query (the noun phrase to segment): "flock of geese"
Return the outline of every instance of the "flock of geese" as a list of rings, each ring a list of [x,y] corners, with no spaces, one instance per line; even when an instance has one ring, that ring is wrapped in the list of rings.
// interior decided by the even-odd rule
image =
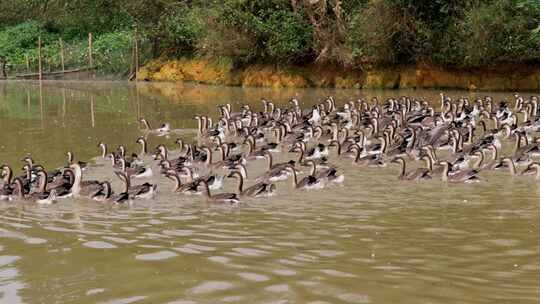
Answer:
[[[319,189],[344,182],[344,176],[334,163],[339,160],[353,167],[385,167],[391,163],[399,165],[399,179],[405,181],[439,179],[443,182],[465,183],[482,181],[478,173],[485,170],[501,170],[513,175],[533,175],[540,181],[540,164],[531,158],[540,156],[540,138],[531,136],[540,130],[540,116],[538,112],[538,98],[534,96],[527,99],[515,93],[513,105],[506,101],[494,102],[489,96],[472,100],[465,98],[452,99],[441,93],[440,108],[435,110],[427,101],[410,97],[390,98],[381,103],[378,99],[350,101],[338,108],[332,96],[312,107],[302,109],[297,99],[292,99],[286,108],[277,107],[270,101],[262,100],[264,111],[254,112],[249,105],[243,105],[239,112],[233,112],[230,103],[219,107],[219,118],[215,123],[209,116],[195,116],[198,123],[196,143],[186,143],[179,139],[175,142],[179,149],[171,151],[164,145],[158,145],[153,152],[149,152],[145,135],[136,140],[141,147],[140,153],[128,155],[123,145],[111,153],[105,143],[99,143],[102,158],[110,162],[114,174],[123,184],[123,189],[117,192],[113,191],[110,181],[85,180],[82,172],[93,164],[73,160],[73,153],[67,152],[68,165],[49,171],[34,162],[30,154],[24,157],[23,175],[15,177],[10,166],[2,164],[1,171],[3,182],[0,188],[0,200],[26,201],[47,204],[66,197],[83,198],[99,202],[124,203],[136,199],[148,199],[154,197],[158,187],[155,183],[134,183],[154,175],[152,167],[159,168],[159,173],[171,181],[173,192],[184,195],[202,195],[211,203],[236,203],[245,198],[254,198],[274,195],[279,183],[291,178],[294,189]],[[168,135],[173,131],[168,123],[154,130],[145,119],[140,118],[144,134]],[[249,178],[248,169],[253,163],[266,161],[265,172],[254,178]],[[236,193],[216,193],[227,178],[236,179]],[[503,156],[502,147],[504,142],[515,143],[512,153]],[[297,155],[286,162],[275,162],[274,157],[290,154]],[[414,162],[415,169],[406,170]]]

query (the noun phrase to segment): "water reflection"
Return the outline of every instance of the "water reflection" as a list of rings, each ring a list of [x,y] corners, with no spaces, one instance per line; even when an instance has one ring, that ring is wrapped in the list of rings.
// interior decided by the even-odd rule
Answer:
[[[159,182],[159,195],[153,201],[138,201],[130,206],[112,206],[69,200],[50,206],[0,203],[0,302],[13,303],[231,303],[453,303],[536,302],[540,295],[537,285],[540,267],[537,223],[540,216],[538,201],[539,188],[529,177],[510,177],[499,172],[482,175],[489,181],[476,185],[444,185],[436,180],[423,183],[401,183],[396,180],[397,168],[352,170],[346,161],[338,163],[347,176],[345,185],[314,192],[293,192],[289,182],[279,184],[278,195],[267,200],[246,201],[240,208],[207,207],[199,198],[174,195],[167,188],[170,182],[158,176],[150,182]],[[351,98],[411,94],[437,101],[439,91],[362,91],[245,89],[173,84],[69,83],[45,82],[42,88],[33,83],[0,83],[0,159],[15,166],[26,152],[49,167],[66,164],[65,151],[72,150],[79,159],[90,159],[98,154],[97,143],[102,140],[112,146],[125,143],[131,151],[136,148],[135,140],[140,134],[137,118],[143,116],[155,124],[167,121],[175,128],[194,128],[193,114],[199,113],[217,114],[216,105],[228,102],[236,104],[250,102],[257,109],[261,109],[260,98],[265,97],[284,104],[294,95],[307,104],[314,103],[330,93],[341,101]],[[89,176],[104,179],[110,175],[104,161],[97,159],[97,168],[89,172]],[[149,137],[150,146],[163,142],[173,147],[174,138]],[[190,141],[193,135],[187,133],[179,135]],[[511,95],[498,92],[496,100]],[[456,96],[470,93],[464,92],[447,92]],[[235,183],[227,183],[226,190],[231,190]],[[118,190],[119,182],[113,179],[113,186]]]

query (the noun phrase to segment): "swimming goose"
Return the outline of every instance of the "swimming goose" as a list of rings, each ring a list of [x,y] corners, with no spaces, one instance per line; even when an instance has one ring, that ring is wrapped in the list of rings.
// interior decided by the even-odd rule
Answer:
[[[141,199],[148,199],[153,198],[156,192],[157,186],[156,184],[151,184],[147,182],[142,184],[133,186],[131,185],[130,176],[124,172],[114,172],[120,179],[124,184],[124,192],[129,194],[130,197]]]
[[[363,149],[358,145],[354,144],[350,146],[351,151],[355,152],[355,157],[353,163],[355,165],[363,167],[384,167],[387,165],[386,164],[381,157],[381,155],[374,154],[370,154],[363,156],[361,155]]]
[[[68,158],[68,166],[74,163],[74,156],[72,152],[70,151],[69,151],[66,153]],[[85,170],[87,166],[87,164],[86,162],[78,161],[77,163],[80,165],[83,170]]]
[[[17,200],[26,201],[30,201],[35,202],[39,204],[51,204],[55,202],[56,198],[56,190],[53,189],[49,192],[37,192],[27,193],[24,191],[23,182],[20,178],[15,178],[13,181],[14,186],[13,187],[14,189],[12,198]]]
[[[141,117],[139,120],[140,124],[141,122],[143,126],[143,131],[147,132],[148,133],[155,133],[159,136],[167,135],[170,131],[171,130],[170,125],[169,123],[163,123],[160,128],[154,129],[151,128],[149,123],[146,119]]]
[[[117,161],[120,163],[120,168],[121,172],[124,172],[128,177],[133,178],[146,178],[151,177],[153,176],[153,172],[151,168],[149,167],[135,166],[137,167],[127,167],[126,164],[126,160],[122,158]]]
[[[71,190],[73,194],[73,197],[77,198],[81,197],[92,198],[103,190],[103,186],[101,182],[94,180],[89,180],[83,181],[82,169],[79,164],[75,163],[69,167],[73,170],[74,176],[74,181],[73,186]]]
[[[129,195],[127,192],[123,192],[117,195],[113,193],[111,184],[107,181],[101,183],[103,189],[92,198],[94,201],[103,202],[109,202],[115,204],[123,204],[130,201]]]
[[[400,157],[396,157],[390,162],[400,164],[401,168],[399,178],[401,180],[409,181],[418,180],[428,180],[432,178],[430,174],[429,163],[428,168],[418,168],[412,171],[406,172],[406,162],[404,158]],[[422,160],[429,162],[430,160],[428,156],[422,156]]]
[[[240,201],[237,195],[233,193],[223,193],[211,195],[209,187],[206,181],[202,180],[197,183],[203,187],[203,194],[209,203],[217,203],[221,204],[225,203],[236,204],[240,202]]]
[[[469,183],[481,181],[477,175],[478,171],[476,170],[464,170],[458,171],[451,175],[449,173],[451,164],[445,161],[440,163],[443,167],[442,180],[443,182],[460,183]]]
[[[74,175],[71,169],[66,169],[62,175],[55,177],[49,184],[49,180],[47,172],[41,170],[37,172],[38,180],[37,192],[42,193],[48,193],[55,189],[55,198],[65,198],[73,196],[71,190],[74,180]]]
[[[191,167],[185,167],[180,170],[180,172],[188,179],[186,180],[190,183],[197,183],[202,180],[204,180],[209,186],[211,190],[216,190],[221,189],[223,185],[223,181],[224,177],[220,175],[214,174],[210,174],[212,173],[202,176],[196,176]]]
[[[165,176],[174,181],[174,186],[172,191],[176,193],[191,194],[201,194],[201,192],[198,188],[199,184],[198,181],[193,182],[193,181],[186,184],[182,184],[180,177],[177,172],[173,170],[168,170]]]
[[[265,152],[264,155],[267,161],[267,171],[269,171],[280,168],[284,168],[288,165],[295,165],[295,161],[293,160],[287,161],[289,162],[278,163],[274,163],[272,154],[268,152]]]
[[[305,143],[299,142],[297,142],[288,152],[299,153],[298,160],[295,162],[301,166],[304,166],[309,167],[308,161],[304,160],[305,150]],[[311,159],[311,161],[315,162],[318,167],[321,168],[329,168],[328,166],[327,159],[326,157],[323,157],[319,158]]]
[[[136,142],[137,143],[141,145],[141,150],[140,155],[142,156],[146,155],[148,151],[147,146],[147,142],[145,138],[143,137],[139,137]]]
[[[271,196],[275,194],[276,187],[274,184],[261,182],[255,184],[251,186],[246,189],[243,189],[244,179],[241,173],[237,171],[233,171],[227,176],[229,177],[236,178],[238,181],[237,192],[238,196],[243,197],[264,197]]]
[[[7,165],[2,165],[0,168],[0,175],[3,179],[3,183],[0,187],[0,200],[9,200],[10,196],[13,192],[12,181],[13,177],[13,173],[11,168]]]
[[[317,171],[316,163],[312,161],[310,161],[312,166],[311,175],[319,179],[323,180],[323,182],[329,182],[337,184],[342,183],[343,183],[345,178],[343,174],[338,174],[337,168],[333,166]]]
[[[292,180],[292,184],[295,189],[306,189],[304,190],[320,189],[324,188],[324,182],[316,177],[312,175],[309,175],[303,178],[299,181],[298,182],[297,171],[292,165],[288,166],[286,170],[290,172],[293,176]],[[308,161],[310,165],[314,166],[314,162],[310,161]]]

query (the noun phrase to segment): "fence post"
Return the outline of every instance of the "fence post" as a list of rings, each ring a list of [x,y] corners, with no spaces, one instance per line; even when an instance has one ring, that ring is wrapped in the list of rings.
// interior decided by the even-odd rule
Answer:
[[[38,71],[39,79],[41,82],[42,78],[42,64],[41,45],[41,36],[39,36],[38,39]]]
[[[63,41],[62,38],[59,39],[60,47],[60,53],[61,65],[62,71],[64,74],[65,70],[64,53]]]

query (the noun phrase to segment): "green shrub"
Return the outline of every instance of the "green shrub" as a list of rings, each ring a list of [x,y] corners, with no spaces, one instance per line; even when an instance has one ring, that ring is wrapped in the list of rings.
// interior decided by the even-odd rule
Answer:
[[[474,9],[467,11],[461,29],[462,44],[466,54],[463,60],[464,65],[471,66],[492,65],[498,62],[513,62],[539,60],[540,56],[540,46],[536,40],[535,35],[540,15],[538,11],[530,10],[529,5],[518,5],[512,0],[503,0],[481,5]]]
[[[353,15],[347,29],[347,43],[351,50],[353,59],[360,64],[377,65],[381,65],[401,63],[409,63],[422,59],[429,49],[430,30],[424,22],[417,18],[405,7],[400,6],[398,2],[383,0],[373,0],[368,3],[356,11]]]
[[[38,38],[40,35],[42,39],[42,45],[46,46],[57,38],[57,35],[49,33],[44,31],[43,27],[40,23],[33,21],[27,21],[11,27],[7,27],[2,31],[0,31],[0,56],[5,57],[10,64],[23,64],[25,61],[25,56],[26,50],[37,48]]]
[[[270,57],[284,61],[291,61],[308,55],[311,49],[312,30],[308,23],[304,20],[295,15],[289,11],[279,10],[281,11],[274,11],[269,17],[264,32],[267,37],[265,45],[266,51]]]
[[[163,44],[162,46],[166,52],[172,55],[179,55],[194,52],[199,41],[204,29],[204,16],[202,16],[200,9],[196,8],[191,9],[185,6],[183,6],[164,16],[160,23],[160,28],[163,33]]]

